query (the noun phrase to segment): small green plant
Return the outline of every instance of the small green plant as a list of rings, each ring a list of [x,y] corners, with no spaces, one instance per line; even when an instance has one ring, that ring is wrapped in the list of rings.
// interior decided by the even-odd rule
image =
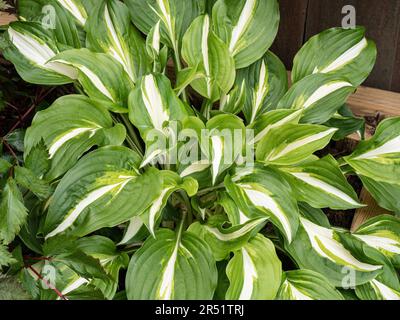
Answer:
[[[375,64],[376,50],[374,43],[365,38],[363,27],[352,29],[332,28],[312,37],[296,55],[289,89],[286,68],[269,49],[278,31],[279,8],[277,0],[105,0],[34,0],[19,0],[19,21],[11,23],[4,36],[8,44],[3,53],[26,82],[52,86],[74,83],[76,94],[60,97],[49,107],[37,113],[25,134],[23,160],[1,157],[0,262],[4,272],[17,275],[33,299],[280,299],[400,299],[400,285],[396,268],[400,268],[400,220],[394,215],[383,215],[368,221],[354,232],[332,227],[322,209],[347,210],[364,206],[345,177],[356,174],[381,206],[395,213],[400,213],[400,118],[387,119],[379,125],[373,138],[361,142],[352,154],[339,159],[319,153],[332,140],[340,140],[354,132],[363,132],[363,121],[353,116],[345,103],[348,97],[367,77]],[[284,268],[279,257],[293,262]]]

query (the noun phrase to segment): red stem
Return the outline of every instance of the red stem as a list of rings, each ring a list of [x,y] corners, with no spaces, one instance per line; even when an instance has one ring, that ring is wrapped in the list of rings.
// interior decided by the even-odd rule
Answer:
[[[53,87],[45,93],[44,94],[40,93],[38,98],[34,100],[36,100],[30,107],[20,118],[12,127],[6,135],[6,136],[18,127],[25,119],[36,107],[41,101],[55,89],[55,87]],[[42,90],[43,92],[43,89]]]
[[[56,287],[51,285],[47,280],[42,277],[42,275],[37,272],[32,266],[28,266],[29,269],[41,280],[48,286],[48,288],[52,289],[62,300],[68,300]]]

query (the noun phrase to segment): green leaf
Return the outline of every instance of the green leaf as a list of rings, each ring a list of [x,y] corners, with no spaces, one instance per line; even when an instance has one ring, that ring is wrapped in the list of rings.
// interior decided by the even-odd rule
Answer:
[[[359,179],[360,178],[364,186],[377,202],[379,206],[395,213],[400,216],[400,183],[389,183],[378,181],[372,178],[369,178],[365,176],[359,175]]]
[[[98,259],[96,259],[86,254],[80,250],[75,250],[75,251],[58,255],[53,258],[56,261],[60,262],[64,264],[70,268],[80,276],[87,279],[96,278],[100,279],[107,280],[109,277],[101,265]]]
[[[225,220],[221,217],[217,217],[208,221],[208,224],[201,224],[198,222],[193,223],[188,230],[190,232],[195,234],[206,242],[208,243],[216,260],[219,261],[226,259],[230,253],[241,249],[249,240],[252,237],[265,225],[266,218],[258,218],[249,220],[240,225],[233,226],[229,228],[224,228]]]
[[[0,245],[0,270],[2,266],[3,267],[6,267],[16,262],[15,258],[14,258],[10,252],[9,252],[7,247],[1,244]]]
[[[270,300],[274,299],[278,291],[281,282],[282,270],[281,262],[276,254],[274,245],[271,241],[260,234],[258,235],[241,248],[241,250],[234,253],[234,257],[229,262],[226,272],[230,282],[226,295],[226,300]]]
[[[85,26],[87,18],[88,18],[88,12],[92,12],[94,5],[92,4],[96,1],[92,0],[57,0],[61,5],[73,15],[76,20],[81,26]]]
[[[246,100],[244,107],[244,112],[247,122],[251,124],[268,110],[276,109],[279,101],[287,91],[288,87],[288,83],[286,67],[284,65],[277,56],[270,51],[268,51],[262,58],[246,68],[238,70],[237,74],[236,83],[237,85],[245,82]]]
[[[209,148],[205,149],[203,145],[202,146],[208,160],[211,165],[212,179],[212,183],[214,186],[219,176],[226,170],[239,160],[243,153],[243,149],[245,144],[245,127],[241,118],[231,114],[221,114],[216,116],[215,116],[207,122],[206,127],[209,133],[207,138],[209,139]]]
[[[356,293],[358,297],[363,300],[400,300],[400,292],[381,282],[375,279],[374,279],[368,283],[361,286],[356,287]]]
[[[129,11],[126,5],[120,1],[114,0],[109,1],[99,1],[89,16],[86,26],[87,34],[87,47],[93,51],[106,53],[113,57],[121,64],[131,80],[134,82],[149,71],[149,62],[146,55],[145,42],[138,31],[132,26]]]
[[[299,200],[307,203],[316,208],[324,208],[328,207],[332,209],[341,210],[364,207],[358,200],[357,195],[352,187],[342,173],[336,160],[330,154],[324,158],[309,162],[305,164],[294,167],[285,167],[280,170],[286,172],[289,180],[296,193]]]
[[[181,121],[187,117],[190,112],[184,104],[175,93],[168,78],[161,74],[150,74],[143,77],[129,96],[129,116],[130,120],[138,129],[143,139],[146,143],[146,154],[142,163],[142,167],[166,154],[167,149],[176,147],[175,141],[176,141],[178,121]]]
[[[117,112],[127,112],[126,106],[129,93],[134,86],[128,75],[124,70],[123,66],[116,60],[107,54],[101,53],[94,53],[86,49],[71,49],[73,50],[64,51],[55,56],[51,61],[75,67],[78,71],[78,80],[89,97],[95,100],[106,101],[105,106],[112,111]]]
[[[245,103],[246,95],[246,84],[244,81],[239,85],[235,85],[231,91],[227,94],[222,94],[220,99],[219,106],[219,110],[223,112],[235,114],[237,114],[242,111],[243,107]]]
[[[329,283],[328,279],[319,273],[311,270],[300,270],[288,271],[284,273],[281,287],[280,287],[277,299],[282,300],[342,300],[344,299],[340,292],[336,290],[334,286]]]
[[[262,115],[258,117],[252,124],[248,126],[249,129],[254,130],[254,138],[253,143],[256,144],[261,141],[268,132],[272,129],[283,126],[285,124],[291,123],[294,124],[298,124],[299,121],[302,114],[302,110],[290,110],[280,109],[278,110],[269,111]]]
[[[79,23],[81,22],[76,19],[72,13],[72,11],[67,10],[77,5],[77,1],[68,1],[69,4],[64,0],[59,1],[55,0],[20,0],[18,3],[18,11],[19,17],[25,21],[34,21],[42,23],[43,27],[53,30],[57,42],[71,47],[80,48],[82,44],[80,38],[80,33],[84,31],[80,28],[84,25]],[[86,12],[82,9],[80,19],[84,20],[86,16]]]
[[[45,85],[58,85],[70,83],[77,79],[78,74],[75,68],[56,62],[48,61],[59,53],[54,37],[49,31],[42,28],[39,23],[25,22],[12,22],[8,28],[6,38],[10,41],[11,45],[4,50],[4,56],[13,63],[17,70],[19,75],[27,82]]]
[[[235,74],[235,63],[229,52],[227,45],[220,39],[216,36],[212,30],[212,26],[208,14],[197,18],[192,22],[183,39],[182,51],[182,55],[189,67],[193,67],[197,66],[202,69],[203,77],[194,81],[190,84],[197,92],[211,101],[215,101],[219,99],[222,94],[227,94],[234,84]]]
[[[3,243],[7,244],[11,243],[19,232],[23,224],[25,223],[28,212],[24,204],[22,195],[14,179],[13,178],[9,178],[1,194],[0,211],[0,239],[3,240]]]
[[[143,174],[138,174],[138,167],[141,160],[140,156],[128,148],[112,146],[113,147],[104,147],[90,153],[84,157],[63,177],[54,194],[50,203],[43,230],[47,239],[60,234],[67,234],[71,236],[83,236],[101,228],[115,226],[127,221],[133,217],[139,215],[151,205],[161,192],[161,183],[157,169],[152,168]]]
[[[24,142],[25,130],[23,129],[17,129],[13,131],[5,136],[4,139],[6,142],[16,150],[20,152],[24,152]]]
[[[38,178],[32,171],[26,168],[22,167],[15,167],[15,181],[21,186],[31,191],[40,199],[43,200],[47,199],[51,194],[52,190],[49,184],[43,180]]]
[[[224,210],[228,217],[229,222],[234,226],[239,225],[241,225],[249,221],[251,219],[247,215],[240,210],[233,199],[231,198],[227,192],[224,191],[219,193],[219,198],[217,203],[221,205],[224,209]]]
[[[32,125],[27,131],[25,138],[25,159],[31,159],[29,163],[36,161],[44,161],[43,156],[44,150],[41,149],[39,158],[36,160],[34,155],[30,156],[30,152],[34,152],[36,146],[43,141],[47,147],[48,153],[48,157],[51,161],[51,166],[50,171],[46,174],[46,178],[50,180],[54,179],[62,175],[75,164],[82,155],[92,147],[96,145],[101,146],[109,144],[121,145],[125,138],[125,128],[120,124],[113,126],[113,122],[109,113],[100,102],[95,102],[84,96],[78,95],[68,95],[58,99],[48,109],[38,112],[33,119]]]
[[[365,119],[363,118],[355,117],[348,106],[344,104],[334,116],[324,124],[326,126],[339,129],[338,130],[333,137],[333,140],[338,141],[342,140],[349,135],[356,132],[362,139],[364,138],[365,124]]]
[[[227,176],[224,182],[228,192],[238,207],[247,217],[254,218],[264,217],[270,219],[273,224],[277,227],[290,244],[295,235],[298,225],[298,209],[291,189],[280,173],[271,168],[266,168],[256,165],[255,167],[245,168],[247,167],[237,169],[235,173],[231,176]]]
[[[292,80],[294,84],[308,75],[318,73],[327,73],[346,78],[355,86],[359,86],[369,75],[375,63],[377,52],[374,42],[365,38],[365,28],[359,27],[346,29],[342,28],[332,28],[324,31],[310,38],[297,54],[294,60],[292,75]]]
[[[193,20],[198,16],[204,13],[205,5],[205,0],[189,0],[185,1],[175,0],[150,0],[144,2],[140,0],[127,0],[126,3],[130,10],[134,24],[144,33],[148,34],[153,26],[159,21],[161,21],[161,40],[171,48],[175,49],[180,47],[181,40],[184,34]]]
[[[286,244],[285,248],[301,269],[308,269],[319,272],[327,278],[331,284],[337,287],[343,287],[346,283],[346,275],[351,276],[354,281],[354,285],[359,285],[367,282],[375,278],[378,274],[382,272],[382,265],[378,265],[366,263],[359,260],[338,240],[338,234],[332,229],[320,226],[303,217],[301,217],[298,231],[293,241],[290,245]]]
[[[355,88],[346,78],[342,78],[335,75],[321,74],[312,74],[295,83],[283,97],[279,102],[278,108],[304,109],[304,113],[301,122],[306,123],[312,123],[321,124],[329,120],[347,100],[350,94],[354,92]]]
[[[90,284],[100,289],[107,299],[113,299],[118,288],[119,276],[119,271],[123,268],[127,268],[129,262],[129,258],[127,254],[118,252],[113,241],[105,237],[99,236],[92,236],[85,238],[79,239],[77,243],[79,249],[88,255],[99,260],[101,265],[110,277],[108,280],[98,279],[93,279]]]
[[[373,137],[369,140],[360,142],[360,143],[351,155],[344,158],[349,165],[355,170],[357,174],[371,178],[377,181],[393,184],[397,184],[400,180],[400,117],[396,117],[394,118],[386,119],[379,124]]]
[[[229,45],[229,49],[233,57],[235,58],[236,68],[239,69],[246,67],[258,60],[264,55],[271,45],[277,33],[280,18],[279,13],[279,3],[275,0],[218,0],[213,7],[212,15],[214,27],[217,35]]]
[[[398,218],[388,215],[380,215],[367,220],[361,227],[360,225],[353,234],[353,236],[367,244],[369,246],[378,250],[390,259],[395,267],[400,267],[400,221]]]
[[[170,230],[164,229],[157,231],[155,239],[151,237],[144,244],[133,256],[127,271],[126,286],[128,299],[139,300],[147,300],[151,299],[162,300],[207,300],[212,298],[217,284],[217,271],[214,258],[210,249],[206,243],[195,235],[189,232],[182,232],[181,227],[177,233]]]
[[[0,174],[3,174],[7,172],[12,166],[13,165],[6,160],[2,158],[0,158]]]
[[[42,138],[35,146],[31,147],[29,153],[25,153],[25,157],[24,161],[25,163],[25,167],[32,171],[36,176],[40,177],[45,175],[49,170],[51,165],[51,161],[49,158],[49,154],[45,143]]]
[[[161,193],[148,209],[140,215],[151,234],[155,237],[155,231],[156,223],[161,214],[161,212],[165,206],[168,200],[172,193],[178,190],[182,190],[186,192],[189,196],[194,196],[197,192],[198,188],[198,184],[196,180],[190,177],[186,178],[182,178],[174,172],[165,170],[160,172],[160,174],[162,181],[162,189]]]
[[[271,129],[261,140],[258,145],[256,151],[256,159],[267,164],[286,165],[292,165],[301,162],[311,156],[314,152],[323,148],[328,144],[337,129],[318,125],[300,124],[291,124],[289,123],[276,128]]]

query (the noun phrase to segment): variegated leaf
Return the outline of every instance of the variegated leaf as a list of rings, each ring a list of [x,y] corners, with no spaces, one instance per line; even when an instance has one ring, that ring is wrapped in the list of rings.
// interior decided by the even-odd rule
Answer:
[[[227,94],[222,94],[220,100],[219,105],[219,109],[220,111],[234,114],[237,114],[242,111],[243,107],[245,103],[246,95],[246,84],[244,80],[240,85],[235,85],[231,91]]]
[[[201,224],[200,222],[196,222],[191,225],[188,231],[195,234],[207,242],[211,249],[216,260],[219,261],[226,259],[230,253],[241,249],[249,240],[252,237],[265,225],[267,218],[263,217],[252,219],[245,222],[245,223],[227,228],[222,228],[225,223],[224,218],[220,216],[216,216],[216,217],[208,221],[208,224]]]
[[[117,125],[113,126],[113,122],[109,113],[101,103],[97,103],[82,95],[68,95],[58,99],[48,109],[38,112],[34,118],[31,126],[27,131],[25,137],[25,159],[29,158],[30,153],[34,151],[35,147],[43,141],[48,150],[48,157],[51,161],[51,166],[49,172],[45,175],[46,179],[52,180],[60,176],[70,169],[87,150],[94,146],[101,146],[109,144],[117,145],[122,144],[125,138],[125,128],[121,125]]]
[[[242,120],[237,116],[230,114],[222,114],[214,117],[207,122],[206,127],[209,133],[208,137],[210,141],[209,150],[204,150],[211,165],[212,179],[212,184],[214,185],[221,173],[222,173],[234,164],[242,154],[243,149],[245,142],[245,127]]]
[[[162,181],[162,190],[160,194],[146,211],[139,216],[144,222],[153,237],[155,237],[156,224],[161,215],[162,210],[165,206],[168,199],[172,193],[178,190],[182,190],[187,193],[190,197],[196,195],[198,188],[198,184],[196,180],[190,177],[184,178],[179,177],[175,172],[165,170],[160,172],[160,174]]]
[[[278,291],[281,282],[282,270],[281,262],[276,254],[274,245],[271,241],[260,234],[258,234],[239,250],[235,252],[233,257],[228,263],[226,271],[230,284],[226,294],[226,300],[270,300],[274,299]]]
[[[251,65],[249,67],[238,70],[235,83],[238,85],[244,82],[245,83],[246,101],[243,108],[244,114],[248,123],[251,124],[267,111],[276,109],[279,101],[287,91],[288,87],[287,71],[284,65],[276,55],[269,51],[263,57]]]
[[[361,286],[356,287],[356,293],[359,298],[363,300],[400,300],[400,291],[396,290],[376,279],[374,279],[367,283]]]
[[[155,200],[161,192],[161,183],[157,169],[152,168],[143,174],[139,174],[138,168],[142,158],[133,151],[124,147],[103,147],[83,157],[62,179],[55,192],[50,204],[43,229],[46,239],[62,234],[67,234],[71,236],[83,236],[104,227],[112,227],[120,224],[145,211]]]
[[[213,7],[212,16],[214,27],[218,36],[226,42],[232,55],[235,59],[236,67],[238,69],[246,67],[250,65],[262,57],[271,45],[278,31],[279,18],[279,6],[277,0],[218,0]]]
[[[298,225],[298,209],[290,187],[279,173],[273,169],[256,166],[253,168],[243,168],[237,169],[233,175],[225,177],[225,185],[229,194],[235,202],[239,209],[248,217],[267,217],[280,231],[290,244],[295,235]]]
[[[218,100],[222,94],[227,94],[233,85],[235,77],[235,63],[229,52],[227,45],[214,34],[209,16],[205,15],[197,18],[192,22],[183,39],[182,51],[182,55],[189,67],[194,67],[201,68],[204,78],[194,80],[190,85],[203,96],[212,101]]]
[[[219,193],[219,197],[218,202],[224,209],[224,210],[228,217],[229,221],[233,226],[240,225],[244,224],[250,220],[251,220],[251,217],[246,215],[243,211],[240,210],[234,201],[229,195],[228,193],[224,191]]]
[[[124,0],[129,9],[132,16],[132,20],[139,30],[148,35],[153,26],[155,26],[158,21],[161,21],[160,27],[160,38],[163,43],[166,44],[177,52],[180,50],[182,37],[193,20],[198,16],[204,13],[205,4],[205,0],[188,0],[184,1],[178,0],[151,0],[147,1],[137,0]]]
[[[65,0],[19,0],[17,6],[18,4],[17,10],[20,21],[31,21],[41,23],[42,27],[51,31],[58,43],[75,48],[81,48],[84,43],[84,38],[83,24],[78,20],[76,18],[74,14],[76,11],[72,7],[78,8],[81,4],[77,3],[81,0],[70,0],[68,4]],[[79,18],[84,21],[86,16],[85,8],[81,7],[82,11]],[[69,4],[72,6],[67,6]]]
[[[329,155],[324,158],[309,162],[303,165],[292,167],[285,167],[280,169],[288,174],[289,180],[296,193],[299,200],[307,203],[316,208],[324,208],[328,207],[332,209],[343,210],[362,207],[363,206],[358,200],[357,195],[341,171],[337,162],[332,156]]]
[[[66,10],[72,14],[72,15],[78,22],[81,26],[85,26],[88,16],[87,10],[86,9],[84,5],[85,2],[89,2],[86,0],[56,0],[59,4],[63,6]]]
[[[170,82],[168,78],[161,74],[150,74],[143,77],[129,96],[129,116],[130,120],[138,129],[143,139],[146,143],[147,151],[141,166],[144,166],[161,157],[164,157],[169,148],[176,148],[178,123],[190,115],[192,111],[179,99],[173,90]]]
[[[290,110],[280,109],[267,112],[256,119],[248,128],[254,130],[254,139],[252,144],[256,144],[260,142],[272,129],[277,128],[290,123],[294,124],[298,124],[302,114],[303,110]]]
[[[314,152],[323,148],[328,144],[337,129],[318,125],[298,124],[291,124],[289,123],[272,129],[262,138],[257,147],[256,152],[256,159],[267,164],[288,165],[296,164],[303,161],[313,154]]]
[[[127,269],[129,262],[129,256],[123,252],[118,252],[114,242],[108,238],[101,236],[92,236],[90,237],[82,238],[77,241],[77,248],[81,250],[88,255],[98,260],[105,271],[110,277],[108,280],[94,279],[88,283],[101,290],[106,299],[113,299],[117,291],[119,283],[119,275],[120,269]],[[80,284],[85,284],[84,278],[80,278],[69,287],[69,290],[80,287]]]
[[[300,218],[301,223],[296,236],[290,245],[285,245],[285,247],[296,262],[302,269],[308,269],[319,272],[327,278],[334,286],[343,287],[347,284],[343,275],[351,273],[353,276],[352,281],[356,286],[367,282],[375,278],[378,274],[382,272],[382,265],[376,265],[367,263],[359,260],[347,249],[343,245],[333,229],[320,226],[303,217]]]
[[[127,73],[125,73],[122,65],[109,55],[102,53],[94,53],[86,49],[74,49],[62,52],[53,58],[52,61],[66,65],[74,66],[79,71],[78,80],[89,97],[95,100],[102,100],[107,102],[107,108],[115,112],[127,112],[127,102],[129,93],[134,86]]]
[[[367,244],[369,246],[378,250],[388,257],[392,262],[394,266],[399,267],[400,265],[400,219],[389,215],[380,215],[370,219],[360,226],[357,229],[353,234],[353,236]]]
[[[358,86],[367,78],[375,63],[377,52],[374,42],[365,38],[365,29],[362,27],[354,28],[332,28],[324,31],[310,38],[297,54],[294,60],[292,75],[293,84],[297,82],[308,75],[318,73],[328,73],[347,78],[354,86]]]
[[[294,84],[278,103],[278,108],[304,109],[304,112],[301,121],[305,123],[312,123],[321,124],[327,121],[343,106],[350,94],[354,92],[355,88],[346,78],[342,78],[335,75],[325,74],[314,74],[306,77]]]
[[[350,156],[345,157],[346,162],[359,174],[375,180],[387,183],[396,184],[400,181],[400,117],[396,117],[394,118],[386,119],[379,124],[373,137],[366,141],[361,142]]]
[[[156,238],[150,237],[140,249],[133,255],[127,272],[126,285],[128,299],[139,300],[181,300],[212,299],[217,283],[217,271],[214,258],[210,249],[205,242],[192,233],[185,232],[180,228],[176,233],[167,229],[161,229],[156,234]]]
[[[78,72],[74,67],[65,65],[61,63],[50,60],[56,56],[60,51],[51,32],[42,28],[39,23],[27,22],[12,22],[7,30],[6,37],[10,42],[10,46],[4,50],[4,56],[14,64],[20,76],[26,81],[32,83],[46,85],[59,85],[73,82],[78,76]]]
[[[146,53],[146,48],[145,41],[136,29],[132,26],[129,11],[125,4],[117,0],[112,0],[104,2],[100,0],[89,17],[86,27],[87,32],[87,44],[89,48],[97,52],[103,52],[108,54],[117,60],[121,64],[131,80],[134,83],[143,75],[150,71],[150,65]]]
[[[328,279],[319,273],[311,270],[300,269],[298,270],[288,271],[284,273],[282,283],[278,294],[277,299],[282,300],[342,300],[344,299],[340,292],[335,287],[329,283]]]

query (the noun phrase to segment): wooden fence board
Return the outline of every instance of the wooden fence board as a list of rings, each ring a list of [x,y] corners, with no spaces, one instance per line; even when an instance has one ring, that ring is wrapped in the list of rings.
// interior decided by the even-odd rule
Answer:
[[[348,105],[356,115],[363,116],[374,116],[379,113],[385,116],[400,116],[400,93],[393,92],[389,91],[366,87],[361,86],[348,100]]]
[[[292,64],[293,58],[297,52],[301,47],[303,43],[306,19],[306,15],[308,3],[309,0],[280,0],[280,13],[281,15],[280,26],[276,40],[271,49],[284,63],[287,69],[292,69]]]
[[[9,24],[11,22],[16,20],[17,19],[16,16],[5,12],[0,12],[0,26],[4,26]]]

